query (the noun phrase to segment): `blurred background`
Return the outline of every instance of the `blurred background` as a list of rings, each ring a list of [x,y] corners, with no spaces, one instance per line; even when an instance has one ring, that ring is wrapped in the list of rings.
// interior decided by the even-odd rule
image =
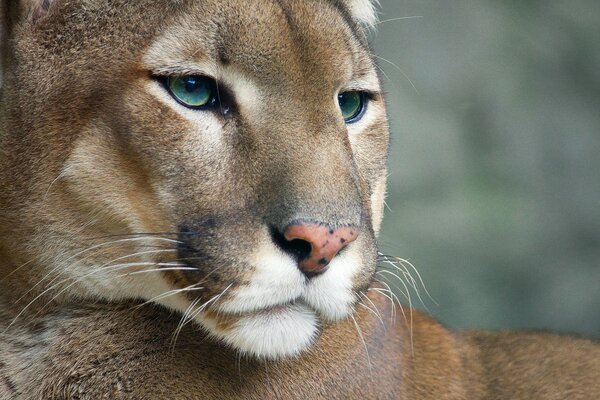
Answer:
[[[382,252],[406,258],[416,266],[436,303],[423,298],[431,314],[453,328],[542,328],[600,337],[600,1],[532,0],[528,1],[466,0],[382,0],[379,27],[373,42],[384,74],[392,132],[388,204],[381,237]],[[413,302],[420,304],[413,291]]]

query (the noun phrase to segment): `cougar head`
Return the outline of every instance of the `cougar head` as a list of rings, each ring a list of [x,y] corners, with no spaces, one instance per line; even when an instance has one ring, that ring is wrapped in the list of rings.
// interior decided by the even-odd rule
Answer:
[[[183,314],[180,326],[195,321],[213,336],[242,353],[264,358],[292,357],[310,346],[318,337],[321,326],[351,317],[358,299],[369,286],[376,267],[376,236],[381,220],[385,188],[388,128],[378,73],[366,39],[366,30],[374,21],[372,2],[365,0],[159,0],[23,0],[5,3],[7,35],[3,74],[1,150],[0,156],[1,262],[6,294],[20,300],[14,311],[24,315],[37,307],[79,301],[119,301],[134,299],[161,304]]]

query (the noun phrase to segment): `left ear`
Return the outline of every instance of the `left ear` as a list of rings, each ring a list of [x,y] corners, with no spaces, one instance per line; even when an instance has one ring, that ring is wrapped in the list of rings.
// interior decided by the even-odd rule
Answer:
[[[11,24],[22,22],[28,19],[35,22],[46,14],[54,0],[1,0],[3,3],[3,13],[9,17],[8,23]]]
[[[24,15],[29,17],[34,22],[43,17],[48,11],[53,0],[24,0],[22,2],[25,7],[23,7]]]
[[[376,25],[377,21],[377,8],[379,1],[377,0],[343,0],[349,9],[353,17],[360,23],[368,28],[372,28]]]
[[[34,23],[43,17],[47,13],[50,8],[51,4],[54,0],[0,0],[0,88],[2,85],[2,75],[6,68],[11,51],[10,46],[10,40],[12,36],[13,27],[26,20],[30,20]]]

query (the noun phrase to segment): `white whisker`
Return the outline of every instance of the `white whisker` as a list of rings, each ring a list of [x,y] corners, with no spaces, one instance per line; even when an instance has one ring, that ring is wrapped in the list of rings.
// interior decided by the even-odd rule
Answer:
[[[200,298],[194,301],[186,311],[180,322],[177,327],[173,338],[171,344],[172,350],[174,353],[176,342],[181,331],[189,322],[193,320],[207,307],[212,303],[217,301],[221,297],[234,285],[232,283],[224,289],[220,294],[214,296],[210,299],[204,303],[196,310],[192,311],[193,307],[199,302]]]
[[[416,274],[419,280],[422,287],[429,298],[437,305],[439,305],[431,295],[428,290],[421,275],[416,267],[408,260],[404,259],[394,256],[391,257],[394,259],[404,266],[405,264],[409,266]]]
[[[123,274],[115,276],[117,277],[117,278],[149,273],[156,272],[175,271],[196,270],[196,268],[186,267],[173,267],[169,268],[159,268],[148,270],[144,270]]]
[[[382,315],[377,307],[373,302],[366,294],[361,292],[361,295],[372,305],[376,312],[379,318],[384,326]]]
[[[378,55],[374,54],[373,53],[374,57],[375,57],[383,61],[388,63],[397,69],[404,77],[410,84],[417,94],[420,95],[420,93],[412,81],[404,71],[397,65],[391,61],[388,60]]]
[[[378,319],[379,319],[382,325],[385,326],[384,322],[383,321],[379,315],[371,308],[365,304],[361,301],[360,301],[356,304],[364,308]]]
[[[371,359],[369,354],[368,347],[365,340],[361,329],[354,315],[349,315],[352,320],[356,329],[358,335],[363,345],[367,361],[368,364],[371,377],[372,377],[372,366]]]
[[[180,332],[183,327],[183,324],[186,319],[193,308],[197,304],[202,300],[199,296],[198,298],[191,302],[187,309],[186,309],[175,330],[173,338],[172,337],[171,342],[170,349],[171,347],[171,352],[174,353],[175,349],[175,345]]]
[[[422,305],[427,309],[427,307],[421,296],[416,282],[412,276],[408,271],[404,265],[402,265],[403,269],[399,266],[388,260],[385,261],[385,262],[403,275],[408,281],[403,281],[404,283],[409,285],[414,291]],[[380,269],[381,272],[389,273],[398,279],[402,281],[401,277],[395,274],[391,271],[383,269]]]
[[[409,310],[410,325],[411,341],[411,348],[413,352],[413,356],[414,354],[413,332],[413,308],[412,301],[411,299],[409,290],[404,281],[394,274],[389,271],[379,271],[382,272],[389,272],[398,279],[399,282],[403,285],[405,289],[408,294]],[[397,290],[402,290],[396,286]]]
[[[406,16],[402,17],[399,17],[391,18],[383,20],[377,22],[376,25],[379,25],[390,22],[403,20],[418,19],[425,18],[422,16]]]
[[[43,277],[34,285],[25,292],[17,301],[18,302],[33,290],[37,287],[44,281],[58,270],[64,267],[65,264],[85,253],[105,246],[140,240],[146,240],[148,237],[143,237],[141,238],[131,238],[116,240],[95,245],[85,249],[75,254],[68,257],[63,261],[53,268]],[[63,271],[50,280],[47,284],[51,284],[62,275],[67,272]],[[87,259],[93,255],[93,253],[87,255],[83,258],[77,261],[76,263],[80,263],[82,261]],[[151,238],[153,239],[157,239],[169,241],[173,241],[171,239],[161,238]],[[116,259],[109,262],[117,261],[119,259]],[[134,255],[139,255],[139,253],[134,253]],[[20,268],[24,266],[18,267]]]
[[[376,275],[382,276],[384,280],[386,275],[388,275],[393,277],[400,281],[406,289],[406,291],[403,290],[398,287],[393,282],[388,279],[387,279],[397,290],[399,292],[408,300],[410,301],[410,293],[403,280],[398,276],[392,272],[388,270],[380,270],[376,272]]]
[[[191,285],[184,288],[176,289],[168,291],[152,298],[146,301],[145,302],[134,307],[136,309],[162,299],[168,297],[175,295],[179,293],[194,291],[201,290],[205,289],[205,287],[195,287],[201,283],[198,283]]]
[[[400,308],[402,314],[406,324],[407,324],[408,327],[408,319],[401,302],[387,282],[380,280],[378,280],[378,282],[385,286],[390,295],[393,297]]]
[[[72,281],[69,285],[62,289],[53,297],[47,302],[47,305],[51,303],[63,293],[76,284],[83,281],[85,278],[98,273],[108,271],[114,271],[135,266],[151,266],[157,264],[153,262],[138,262],[136,263],[130,263],[111,265],[104,265],[93,270],[77,278],[66,278],[44,290],[32,300],[20,311],[3,332],[4,333],[8,331],[8,330],[27,309],[47,293],[55,289],[60,285],[67,282]],[[147,252],[134,253],[136,254],[116,258],[112,261],[120,260]],[[160,250],[154,252],[175,251],[173,250]],[[43,305],[42,310],[46,307]],[[25,296],[24,294],[21,298]]]
[[[395,308],[395,304],[393,298],[384,291],[384,289],[378,288],[369,288],[368,291],[374,291],[384,296],[388,299],[389,299],[392,306],[391,319],[390,317],[391,323],[393,327],[395,323],[395,315],[396,311]]]

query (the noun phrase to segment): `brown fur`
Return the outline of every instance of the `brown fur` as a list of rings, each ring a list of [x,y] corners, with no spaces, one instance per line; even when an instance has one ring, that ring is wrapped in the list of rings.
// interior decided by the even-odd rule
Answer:
[[[382,215],[388,139],[387,121],[377,71],[365,38],[366,26],[374,21],[370,2],[366,0],[135,0],[1,0],[2,95],[0,125],[0,399],[205,399],[326,398],[353,399],[591,399],[600,397],[600,346],[592,341],[548,334],[452,332],[416,310],[411,324],[400,318],[392,324],[392,304],[372,287],[376,268],[376,236]],[[175,343],[171,342],[185,307],[195,301],[215,301],[198,319],[224,334],[233,331],[245,312],[224,312],[221,307],[253,283],[261,264],[252,261],[261,246],[272,245],[269,230],[280,231],[299,219],[335,226],[354,225],[360,229],[360,237],[345,250],[358,260],[351,290],[373,301],[356,308],[356,317],[336,322],[319,310],[319,331],[309,349],[289,359],[265,361],[239,354],[195,324],[185,324]],[[185,110],[175,104],[152,78],[175,67],[188,71],[191,61],[222,73],[224,108],[212,113]],[[356,81],[373,92],[366,119],[352,126],[344,125],[335,102],[335,92]],[[150,274],[139,264],[113,273],[101,268],[121,259],[158,265],[184,259],[194,270],[157,270]],[[173,288],[183,288],[202,283],[202,292],[178,293],[168,309],[152,304],[139,304]],[[368,308],[378,308],[384,322],[375,316]]]
[[[243,358],[205,337],[201,331],[189,327],[182,333],[173,351],[171,347],[172,333],[178,320],[172,314],[157,308],[133,309],[131,305],[112,306],[74,307],[67,311],[48,315],[43,329],[48,338],[39,344],[40,333],[33,330],[20,332],[19,338],[9,341],[2,354],[8,361],[4,368],[5,379],[18,389],[17,399],[201,399],[312,399],[321,398],[344,399],[571,399],[596,399],[600,391],[600,347],[592,341],[537,333],[491,333],[477,332],[453,333],[425,315],[415,312],[411,337],[410,325],[400,318],[394,325],[389,322],[391,307],[386,298],[372,297],[386,319],[384,324],[363,308],[357,314],[368,351],[368,356],[352,321],[326,327],[315,347],[297,359],[275,362],[264,362]],[[24,349],[39,346],[32,360]]]

